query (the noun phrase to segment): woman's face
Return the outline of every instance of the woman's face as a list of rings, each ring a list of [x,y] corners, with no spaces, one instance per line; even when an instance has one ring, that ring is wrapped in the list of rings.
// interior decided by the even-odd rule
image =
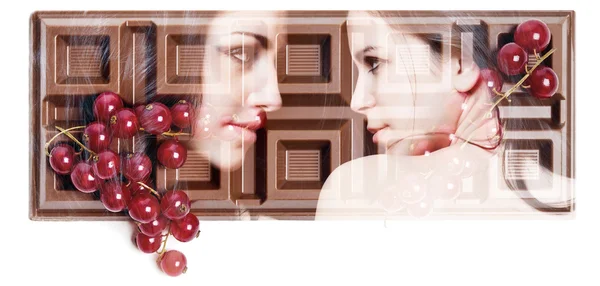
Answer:
[[[368,130],[374,134],[373,141],[389,153],[411,155],[422,155],[450,145],[449,134],[452,134],[452,126],[457,122],[448,122],[447,106],[458,104],[456,96],[448,96],[453,90],[447,80],[451,76],[449,63],[441,61],[426,41],[412,33],[398,29],[392,29],[382,18],[372,16],[364,12],[351,12],[349,17],[348,32],[353,61],[359,72],[351,103],[351,109],[365,115],[368,122]],[[433,135],[432,132],[445,133],[444,135]]]
[[[244,154],[256,140],[256,130],[262,128],[266,122],[266,113],[280,108],[282,103],[278,88],[275,63],[276,55],[276,35],[283,32],[273,21],[278,16],[274,13],[263,17],[247,17],[246,12],[226,12],[213,20],[206,37],[206,60],[203,69],[203,80],[202,101],[196,128],[201,149],[208,152],[211,162],[221,168],[228,169],[236,169],[241,165]]]

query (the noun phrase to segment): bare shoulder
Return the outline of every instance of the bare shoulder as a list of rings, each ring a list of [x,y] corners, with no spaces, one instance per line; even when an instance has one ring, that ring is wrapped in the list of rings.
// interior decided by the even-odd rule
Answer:
[[[387,174],[379,172],[388,169],[384,166],[388,160],[388,155],[371,155],[373,156],[362,157],[345,163],[334,170],[327,179],[320,193],[315,219],[325,219],[329,218],[331,213],[337,210],[348,209],[360,209],[371,206],[373,202],[372,198],[378,188],[374,187],[381,179],[387,177]]]
[[[436,166],[443,166],[460,158],[466,160],[483,160],[487,161],[491,158],[490,153],[467,146],[463,149],[459,146],[452,146],[433,153],[428,156],[408,156],[381,154],[362,157],[345,163],[334,170],[328,177],[321,190],[317,207],[317,218],[332,210],[347,208],[357,210],[365,208],[372,208],[384,190],[398,186],[399,183],[412,179],[419,174],[424,174]]]
[[[341,190],[355,189],[357,192],[361,192],[363,190],[356,190],[358,188],[368,179],[376,179],[378,172],[376,171],[381,170],[380,165],[385,164],[388,160],[388,155],[373,155],[355,159],[341,165],[332,172],[327,179],[322,189],[320,198],[338,198]]]

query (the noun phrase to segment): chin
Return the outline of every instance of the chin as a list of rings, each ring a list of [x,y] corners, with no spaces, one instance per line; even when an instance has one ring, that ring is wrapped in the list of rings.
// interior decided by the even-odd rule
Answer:
[[[211,154],[211,161],[214,166],[222,170],[229,171],[234,171],[241,168],[243,162],[243,158],[247,150],[243,150],[240,148],[226,148],[226,146],[222,146],[221,150],[216,154]]]
[[[202,139],[198,140],[199,150],[206,152],[209,160],[214,167],[224,171],[234,171],[242,167],[243,163],[243,158],[251,148],[253,144],[247,144],[242,145],[241,142],[235,141],[226,141],[222,138],[215,137],[210,139]]]
[[[225,171],[234,171],[240,168],[242,164],[241,160],[221,160],[217,159],[212,161],[212,164],[219,169]]]

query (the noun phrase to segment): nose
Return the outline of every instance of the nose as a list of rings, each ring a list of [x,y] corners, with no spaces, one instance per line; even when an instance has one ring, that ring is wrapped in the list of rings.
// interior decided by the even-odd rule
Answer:
[[[351,109],[356,112],[365,114],[365,112],[376,105],[376,101],[371,89],[371,85],[365,76],[359,74],[357,82],[351,101]]]
[[[277,72],[275,66],[270,63],[275,61],[273,56],[273,61],[265,59],[259,62],[255,72],[259,75],[255,79],[254,83],[256,84],[253,91],[249,93],[246,101],[246,105],[260,108],[267,112],[271,112],[280,109],[282,105],[282,99],[279,91],[277,77]]]

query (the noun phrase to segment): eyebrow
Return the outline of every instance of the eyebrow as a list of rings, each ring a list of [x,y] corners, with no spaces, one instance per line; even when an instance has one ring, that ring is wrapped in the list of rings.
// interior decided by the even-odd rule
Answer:
[[[360,51],[356,53],[355,54],[355,58],[361,58],[361,56],[365,53],[378,49],[380,47],[372,46],[366,46],[365,48]]]
[[[260,44],[263,48],[267,49],[272,44],[268,39],[267,37],[254,33],[248,32],[236,31],[231,33],[232,34],[237,34],[251,36],[255,38]]]

